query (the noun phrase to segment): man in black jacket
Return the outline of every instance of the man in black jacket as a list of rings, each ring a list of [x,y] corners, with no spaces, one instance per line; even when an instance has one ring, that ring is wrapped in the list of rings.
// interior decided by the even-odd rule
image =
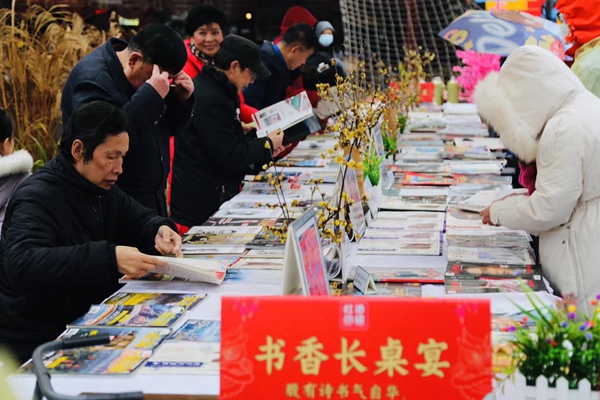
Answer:
[[[244,134],[239,116],[240,110],[239,92],[253,81],[255,76],[262,77],[268,76],[269,72],[261,62],[259,48],[255,43],[235,35],[229,35],[223,40],[219,52],[215,55],[215,66],[206,64],[201,73],[193,80],[196,90],[196,106],[192,122],[175,140],[175,155],[173,169],[173,185],[171,203],[171,218],[179,224],[188,227],[201,224],[217,210],[221,204],[237,194],[244,174],[255,173],[275,155],[282,150],[283,133],[279,130],[272,132],[266,137],[258,139]],[[181,228],[182,234],[187,228]]]
[[[172,228],[176,228],[173,223],[141,205],[115,186],[118,176],[122,173],[123,159],[128,150],[129,142],[123,110],[106,102],[95,101],[85,105],[75,112],[64,128],[59,155],[27,179],[17,190],[9,203],[0,241],[0,343],[9,347],[21,361],[28,359],[37,345],[53,339],[64,330],[65,326],[86,312],[90,305],[99,303],[119,288],[118,280],[121,275],[142,276],[163,262],[145,253],[180,254],[181,239]]]
[[[170,162],[169,145],[169,136],[177,134],[187,125],[193,108],[193,84],[188,75],[181,71],[187,59],[186,50],[181,38],[175,31],[165,25],[151,24],[138,33],[129,44],[117,38],[111,38],[104,44],[82,59],[72,70],[63,89],[61,104],[64,124],[75,110],[85,103],[96,100],[103,100],[121,107],[127,115],[129,126],[130,150],[124,165],[124,172],[119,181],[120,188],[143,205],[156,211],[162,216],[167,216],[165,189]]]

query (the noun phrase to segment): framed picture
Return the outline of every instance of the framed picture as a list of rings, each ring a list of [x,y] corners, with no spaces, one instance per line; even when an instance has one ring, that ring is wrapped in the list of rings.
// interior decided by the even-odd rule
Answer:
[[[311,208],[298,219],[290,224],[288,230],[285,254],[283,285],[283,295],[293,294],[329,296],[329,288],[328,274],[323,255],[314,209]]]

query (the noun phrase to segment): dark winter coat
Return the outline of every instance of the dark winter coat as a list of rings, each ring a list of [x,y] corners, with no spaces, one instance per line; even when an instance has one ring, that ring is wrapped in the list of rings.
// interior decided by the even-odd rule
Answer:
[[[144,207],[116,187],[106,191],[88,181],[63,157],[59,155],[27,179],[17,190],[9,203],[0,240],[0,342],[10,347],[21,360],[26,359],[37,345],[56,338],[68,324],[86,312],[91,304],[98,304],[119,288],[118,279],[122,275],[118,272],[115,245],[133,246],[146,253],[157,254],[153,244],[160,225],[175,227],[173,223]]]
[[[63,89],[61,104],[64,124],[81,105],[96,100],[103,100],[121,107],[128,117],[129,150],[124,160],[123,173],[119,178],[119,187],[126,193],[148,208],[155,209],[162,217],[167,215],[165,191],[170,162],[169,136],[179,133],[189,121],[193,107],[193,96],[185,106],[170,92],[164,100],[151,85],[146,83],[137,90],[129,83],[116,53],[126,47],[128,43],[116,38],[110,38],[107,42],[82,59],[72,70]]]
[[[254,173],[271,160],[271,150],[264,145],[272,142],[267,138],[258,139],[244,135],[239,116],[239,96],[236,88],[223,73],[211,66],[205,65],[203,70],[194,80],[196,95],[196,103],[192,121],[184,131],[175,138],[175,155],[173,167],[173,183],[171,203],[171,218],[182,225],[189,226],[199,225],[217,210],[221,204],[237,193],[244,175]]]

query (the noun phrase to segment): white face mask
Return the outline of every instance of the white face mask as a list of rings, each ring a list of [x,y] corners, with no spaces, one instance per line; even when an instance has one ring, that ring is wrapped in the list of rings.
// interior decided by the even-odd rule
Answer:
[[[329,46],[333,43],[334,37],[332,34],[321,34],[318,39],[320,44],[324,47],[328,47]]]

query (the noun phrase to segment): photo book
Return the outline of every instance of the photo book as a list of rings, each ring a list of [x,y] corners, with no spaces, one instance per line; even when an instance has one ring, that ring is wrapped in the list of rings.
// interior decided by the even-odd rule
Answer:
[[[269,133],[278,129],[284,130],[296,124],[309,118],[314,115],[311,103],[306,92],[304,91],[300,93],[258,111],[252,116],[257,128],[257,138],[265,137]]]

